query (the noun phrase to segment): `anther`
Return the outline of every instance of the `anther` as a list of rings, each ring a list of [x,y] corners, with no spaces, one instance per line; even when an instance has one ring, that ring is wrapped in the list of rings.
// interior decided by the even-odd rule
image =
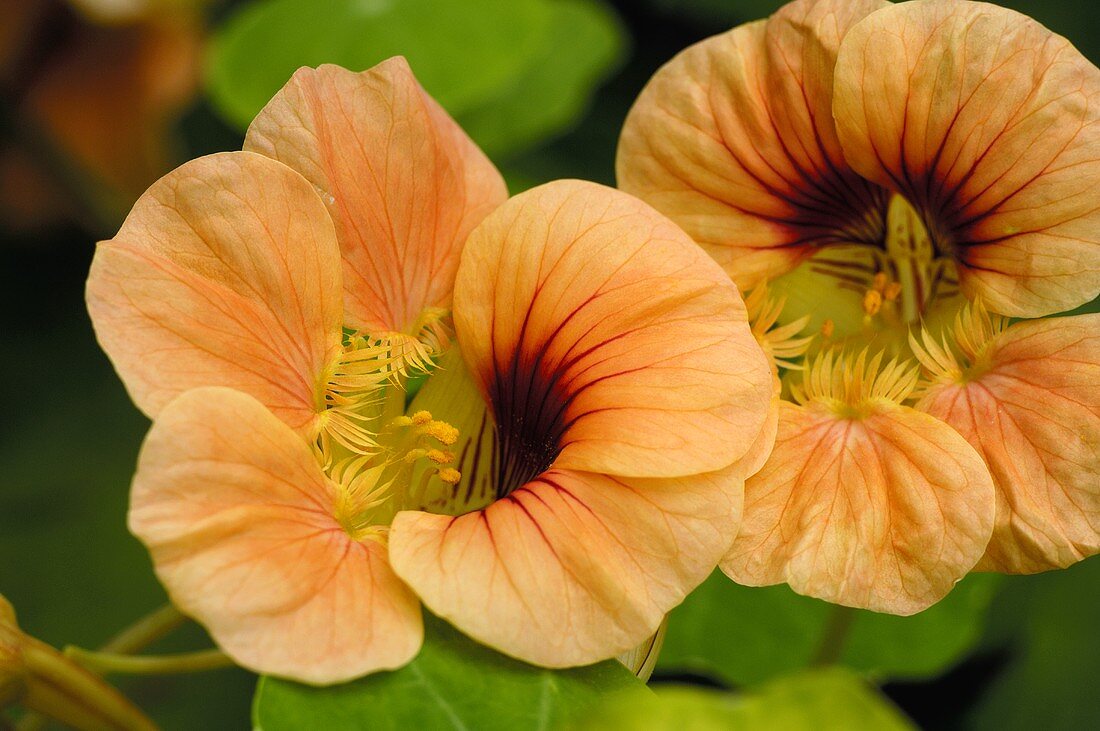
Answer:
[[[439,470],[437,474],[440,479],[444,482],[455,486],[461,479],[461,474],[458,470],[448,467]]]
[[[395,418],[390,422],[390,426],[394,428],[404,428],[410,426],[414,423],[410,417],[403,415]]]
[[[433,420],[423,426],[423,433],[435,439],[445,446],[453,445],[457,441],[459,434],[459,430],[446,422]],[[414,415],[414,422],[417,416]]]
[[[875,291],[882,293],[887,287],[889,280],[885,272],[880,271],[875,274],[873,279],[872,288]]]
[[[866,291],[863,301],[863,311],[869,316],[873,317],[880,311],[883,301],[883,297],[881,293],[874,289]]]
[[[820,331],[823,338],[831,338],[835,330],[835,322],[831,319],[827,319],[822,323]]]
[[[430,412],[425,410],[421,410],[413,414],[411,418],[411,423],[420,426],[426,425],[432,422],[432,416]]]
[[[898,282],[894,281],[889,283],[886,287],[884,292],[884,296],[887,301],[893,302],[897,300],[902,291],[902,285]]]
[[[447,464],[453,462],[456,456],[451,452],[437,449],[429,449],[425,456],[430,460],[438,464]]]

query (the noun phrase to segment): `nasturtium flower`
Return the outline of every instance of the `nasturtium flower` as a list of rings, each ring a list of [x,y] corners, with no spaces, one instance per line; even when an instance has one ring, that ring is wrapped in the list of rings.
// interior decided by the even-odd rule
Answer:
[[[732,544],[740,516],[745,469],[771,447],[761,436],[772,394],[772,374],[749,329],[744,302],[727,276],[682,230],[635,197],[592,183],[563,180],[508,198],[496,169],[418,84],[402,59],[393,59],[361,74],[331,66],[300,70],[252,122],[243,151],[200,158],[167,175],[141,198],[115,238],[98,247],[88,285],[88,302],[98,336],[138,406],[154,418],[133,483],[130,528],[150,549],[158,575],[181,610],[201,621],[226,653],[250,669],[325,684],[405,663],[417,653],[423,637],[420,601],[473,637],[511,655],[551,667],[585,664],[624,653],[656,632],[666,612],[707,576]]]
[[[1095,315],[1033,320],[1076,307],[1100,295],[1100,74],[1069,42],[1019,13],[984,3],[919,0],[894,5],[880,0],[798,0],[766,20],[746,24],[687,49],[658,71],[639,97],[623,128],[617,164],[621,188],[642,198],[685,228],[757,303],[752,327],[784,377],[776,447],[765,465],[747,484],[744,525],[722,567],[734,580],[753,585],[787,582],[797,591],[844,604],[907,615],[937,601],[971,568],[1027,573],[1068,565],[1100,551],[1100,319]]]

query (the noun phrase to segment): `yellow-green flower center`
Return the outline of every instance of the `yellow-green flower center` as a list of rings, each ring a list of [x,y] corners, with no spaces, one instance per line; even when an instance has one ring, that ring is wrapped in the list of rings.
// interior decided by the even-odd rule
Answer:
[[[979,302],[971,306],[960,293],[956,264],[944,244],[937,245],[918,213],[901,195],[889,199],[880,242],[829,244],[794,271],[769,283],[768,305],[760,305],[759,287],[748,295],[747,302],[754,333],[783,374],[784,397],[799,403],[821,402],[845,418],[859,418],[875,403],[915,401],[930,383],[971,378],[980,372],[988,344],[1005,328],[1003,318],[988,314]],[[937,342],[931,333],[943,333]]]

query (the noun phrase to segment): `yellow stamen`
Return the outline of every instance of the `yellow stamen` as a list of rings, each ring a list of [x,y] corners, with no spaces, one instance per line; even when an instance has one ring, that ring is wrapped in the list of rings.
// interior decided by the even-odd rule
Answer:
[[[428,459],[438,464],[447,464],[453,462],[455,458],[455,456],[452,452],[435,449],[428,449],[425,455]]]
[[[898,282],[894,281],[889,283],[886,287],[883,295],[888,302],[896,302],[902,291],[902,285]]]
[[[786,303],[785,297],[774,298],[768,297],[768,286],[766,281],[756,286],[748,295],[746,299],[747,316],[754,336],[771,361],[775,370],[781,367],[790,370],[796,370],[802,367],[798,360],[809,348],[814,336],[796,337],[804,330],[810,319],[808,315],[781,326],[775,326]]]
[[[872,283],[872,289],[880,294],[884,292],[889,282],[889,279],[886,273],[880,271],[874,275]]]
[[[857,354],[845,353],[829,350],[818,354],[803,372],[801,384],[791,384],[791,395],[799,405],[814,402],[822,403],[846,418],[859,418],[868,414],[874,406],[886,403],[900,404],[910,396],[917,384],[919,366],[907,360],[892,359],[884,364],[884,353],[880,351],[868,359],[868,351],[865,347]]]
[[[451,446],[457,441],[459,434],[458,429],[447,423],[442,421],[433,420],[422,428],[422,433],[435,439],[445,446]]]
[[[453,485],[457,484],[461,479],[461,473],[454,468],[446,467],[438,471],[438,477],[444,482]]]
[[[831,319],[826,319],[822,324],[820,332],[821,336],[826,339],[831,338],[835,330],[835,322]]]
[[[862,304],[864,312],[870,317],[874,317],[880,310],[882,306],[883,298],[879,290],[875,289],[870,289],[865,293]]]
[[[432,416],[430,412],[425,410],[421,410],[413,414],[411,418],[411,423],[420,426],[428,424],[432,421]]]
[[[1008,318],[988,312],[982,300],[978,299],[963,306],[956,315],[952,329],[941,333],[939,341],[925,328],[921,328],[919,340],[911,331],[908,344],[923,368],[923,376],[920,385],[921,393],[937,383],[959,383],[974,379],[986,371],[990,364],[991,347],[997,339],[1009,326]]]
[[[415,335],[393,332],[370,334],[355,332],[347,335],[343,347],[326,372],[318,398],[317,407],[319,413],[317,447],[324,465],[331,464],[335,444],[359,455],[377,454],[379,450],[378,429],[379,416],[387,411],[385,405],[396,389],[403,390],[410,373],[428,371],[449,342],[449,331],[445,324],[446,310],[428,309],[418,322]],[[391,427],[405,426],[398,420],[393,420]]]

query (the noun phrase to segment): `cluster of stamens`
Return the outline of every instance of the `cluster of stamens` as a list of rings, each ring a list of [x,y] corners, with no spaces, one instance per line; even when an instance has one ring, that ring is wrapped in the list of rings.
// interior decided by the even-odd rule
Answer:
[[[459,437],[458,429],[444,421],[434,419],[430,412],[421,410],[411,415],[398,416],[386,426],[386,439],[381,443],[398,445],[393,447],[382,447],[376,454],[352,456],[336,462],[329,470],[329,477],[341,487],[337,513],[345,530],[358,539],[379,530],[400,510],[421,508],[432,476],[453,487],[461,481],[461,473],[452,466],[457,456],[446,448],[454,445]],[[421,471],[418,480],[413,484],[414,475],[423,460],[431,466]]]
[[[787,393],[797,403],[821,402],[848,416],[864,415],[873,404],[887,401],[899,404],[920,399],[933,384],[962,381],[980,374],[988,365],[991,342],[1007,327],[1008,319],[989,313],[979,300],[965,306],[958,312],[953,327],[936,338],[920,324],[932,305],[959,294],[954,260],[937,249],[916,210],[900,196],[890,198],[881,245],[843,243],[824,248],[809,262],[812,273],[828,276],[839,288],[858,293],[862,314],[862,330],[850,328],[839,335],[834,320],[824,320],[816,337],[794,339],[809,320],[808,316],[777,328],[784,302],[769,299],[763,285],[752,292],[746,300],[755,336],[776,365],[802,372],[801,380],[786,377]],[[900,342],[887,338],[881,351],[873,355],[866,344],[890,330],[908,331],[909,354]],[[861,343],[862,349],[845,350],[852,343]]]
[[[786,298],[769,296],[768,285],[765,280],[750,291],[745,300],[748,321],[753,335],[772,363],[773,371],[783,368],[789,370],[796,370],[802,367],[798,359],[807,352],[814,340],[813,336],[800,336],[810,319],[808,315],[777,327],[777,323],[786,304]]]
[[[856,417],[864,415],[868,408],[878,403],[900,403],[908,398],[918,384],[919,367],[907,359],[893,358],[884,363],[884,353],[880,351],[873,355],[865,348],[855,354],[841,352],[831,349],[818,353],[805,368],[801,383],[790,383],[791,396],[796,403],[805,404],[812,401],[825,404],[845,416]]]
[[[357,331],[346,333],[341,351],[327,373],[319,410],[318,450],[327,463],[331,459],[336,444],[361,456],[377,453],[379,446],[372,425],[385,401],[388,389],[401,389],[409,377],[429,372],[450,341],[451,333],[447,321],[447,310],[428,308],[418,319],[413,328],[415,335],[398,332],[368,334]]]
[[[323,469],[339,488],[337,514],[343,528],[358,539],[381,532],[399,510],[420,508],[432,477],[451,487],[459,484],[463,475],[453,466],[457,456],[448,449],[459,441],[459,429],[424,410],[405,415],[409,379],[430,372],[451,342],[446,310],[427,309],[411,329],[416,335],[394,332],[370,334],[355,331],[345,333],[343,345],[326,374],[318,405],[316,452]]]
[[[862,305],[866,318],[872,318],[879,314],[884,304],[896,305],[898,299],[902,292],[902,286],[900,282],[892,281],[886,272],[880,271],[874,275],[870,288],[865,291],[862,301]]]
[[[919,338],[911,332],[909,336],[909,346],[922,367],[924,374],[920,386],[920,393],[937,384],[962,382],[980,375],[989,365],[991,347],[997,338],[1009,325],[1008,318],[989,312],[981,300],[977,299],[963,307],[956,315],[951,331],[941,333],[939,343],[926,328],[921,328]]]

